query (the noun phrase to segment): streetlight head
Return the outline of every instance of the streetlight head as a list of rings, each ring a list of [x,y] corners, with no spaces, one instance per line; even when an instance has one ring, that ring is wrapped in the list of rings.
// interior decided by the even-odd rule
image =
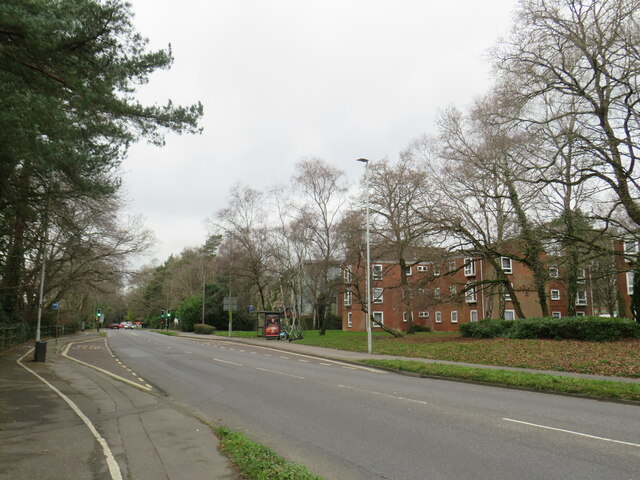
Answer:
[[[364,158],[360,158],[356,160],[359,162],[368,163],[369,161],[369,160]]]

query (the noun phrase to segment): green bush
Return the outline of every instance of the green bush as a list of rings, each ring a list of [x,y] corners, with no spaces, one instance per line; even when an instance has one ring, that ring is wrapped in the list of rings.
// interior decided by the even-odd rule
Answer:
[[[205,324],[194,324],[193,327],[193,332],[199,334],[215,334],[216,330],[217,329],[213,326]]]
[[[513,321],[498,319],[487,319],[477,322],[473,322],[461,324],[459,330],[463,337],[480,338],[493,338],[504,337],[513,325]]]
[[[496,338],[533,339],[537,338],[554,339],[565,339],[600,342],[620,340],[626,338],[640,338],[640,325],[627,319],[594,317],[566,317],[561,319],[551,318],[541,318],[523,319],[514,321],[500,320],[485,320],[475,323],[467,323],[459,326],[462,337],[483,338]]]
[[[427,326],[423,325],[416,325],[414,323],[407,333],[429,332],[431,332],[431,328]]]

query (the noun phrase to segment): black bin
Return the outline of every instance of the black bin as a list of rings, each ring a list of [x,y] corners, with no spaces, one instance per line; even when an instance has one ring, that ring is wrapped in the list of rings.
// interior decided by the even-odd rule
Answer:
[[[46,356],[47,342],[45,341],[37,341],[35,347],[35,355],[34,360],[37,362],[45,362],[46,360]]]

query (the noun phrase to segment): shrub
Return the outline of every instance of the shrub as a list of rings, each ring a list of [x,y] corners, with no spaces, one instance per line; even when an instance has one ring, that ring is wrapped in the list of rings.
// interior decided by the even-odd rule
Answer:
[[[193,332],[199,334],[213,334],[216,332],[216,328],[213,326],[205,324],[194,324],[193,327]]]
[[[514,322],[512,321],[497,319],[486,319],[478,322],[473,322],[461,324],[459,328],[460,332],[463,337],[480,338],[491,338],[504,337],[512,326]]]
[[[475,323],[461,324],[460,329],[462,336],[477,338],[495,338],[500,337],[504,338],[525,339],[545,338],[552,339],[566,339],[598,342],[619,340],[625,338],[640,338],[640,325],[627,319],[592,317],[566,317],[561,319],[551,318],[541,318],[523,319],[514,321],[498,320],[485,320]]]
[[[431,330],[428,326],[422,325],[417,325],[413,324],[409,331],[407,333],[429,332],[431,332]]]

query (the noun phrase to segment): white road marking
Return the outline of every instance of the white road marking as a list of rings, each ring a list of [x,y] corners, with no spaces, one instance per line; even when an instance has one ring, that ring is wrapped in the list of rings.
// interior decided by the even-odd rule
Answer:
[[[319,363],[319,365],[324,366],[331,366],[333,365],[326,363],[321,363],[323,362]]]
[[[307,360],[301,359],[298,359],[299,362],[307,363],[311,363]]]
[[[640,448],[640,444],[639,444],[601,437],[583,433],[559,428],[537,424],[513,419],[507,418],[502,418],[502,420],[534,427],[555,431],[572,434],[573,435],[580,436],[592,439],[614,443],[626,445]]]
[[[21,363],[22,359],[33,352],[33,348],[19,359],[16,362],[40,380],[62,398],[81,419],[91,432],[101,446],[109,469],[110,475],[112,480],[122,480],[122,475],[119,467],[106,441],[97,430],[91,421],[77,406],[72,400],[51,384],[45,379],[32,370]]]
[[[429,402],[413,399],[403,397],[395,395],[379,392],[362,389],[357,388],[349,386],[342,385],[338,385],[339,388],[344,388],[366,393],[398,400],[404,401],[426,405],[432,404]]]
[[[266,372],[274,374],[282,375],[295,378],[302,379],[303,379],[304,381],[305,377],[289,374],[281,372],[275,371],[270,370],[261,368],[256,368],[257,370]]]
[[[223,363],[228,364],[239,366],[244,366],[241,364],[229,361],[219,359],[215,358],[213,358],[213,360],[219,362]]]
[[[288,359],[291,357],[284,356],[280,356],[281,359]]]

